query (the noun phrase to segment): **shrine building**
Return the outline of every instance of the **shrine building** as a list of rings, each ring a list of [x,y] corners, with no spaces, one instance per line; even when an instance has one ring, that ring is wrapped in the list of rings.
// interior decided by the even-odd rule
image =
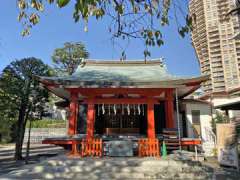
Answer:
[[[175,133],[177,139],[176,143],[180,146],[188,144],[201,143],[201,139],[192,137],[191,139],[183,138],[183,124],[180,120],[179,113],[179,104],[184,102],[185,97],[192,93],[200,87],[201,83],[207,80],[210,76],[186,77],[181,77],[169,74],[163,62],[160,60],[138,61],[106,61],[86,60],[77,68],[76,72],[69,76],[57,77],[37,77],[38,81],[46,88],[54,94],[69,103],[68,114],[68,132],[66,137],[52,138],[45,139],[43,143],[72,146],[71,154],[92,155],[99,153],[103,157],[105,143],[115,140],[117,141],[124,140],[136,142],[138,149],[142,155],[151,156],[151,152],[145,152],[143,144],[150,144],[154,141],[158,151],[160,151],[159,147],[166,137],[166,134],[170,135]],[[94,148],[99,145],[99,147],[94,153]],[[165,143],[169,142],[166,138]]]

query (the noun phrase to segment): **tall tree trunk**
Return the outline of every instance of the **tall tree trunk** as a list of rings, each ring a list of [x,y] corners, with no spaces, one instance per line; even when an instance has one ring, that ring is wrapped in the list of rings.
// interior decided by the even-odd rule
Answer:
[[[21,107],[20,107],[18,120],[17,125],[18,125],[17,128],[17,133],[15,149],[15,160],[21,160],[23,159],[22,154],[22,140],[24,135],[23,134],[24,128],[24,124],[26,108],[26,104],[22,103],[21,102]]]
[[[24,136],[26,123],[26,112],[28,105],[29,99],[28,101],[30,90],[30,86],[31,84],[29,78],[26,83],[25,93],[24,93],[21,104],[19,112],[19,115],[17,125],[18,125],[17,130],[17,135],[15,149],[15,160],[21,160],[23,159],[22,154],[22,148]]]
[[[26,151],[25,164],[28,164],[29,157],[30,145],[30,138],[31,134],[30,136],[31,132],[31,128],[32,120],[30,117],[29,122],[29,128],[28,135],[27,146]]]

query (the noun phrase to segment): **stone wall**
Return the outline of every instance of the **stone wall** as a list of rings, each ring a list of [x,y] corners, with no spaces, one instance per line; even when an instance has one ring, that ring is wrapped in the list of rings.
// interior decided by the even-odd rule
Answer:
[[[67,129],[65,128],[32,128],[31,131],[30,142],[33,143],[41,143],[43,139],[50,137],[56,137],[63,136],[67,135]],[[25,132],[24,139],[24,143],[26,143],[28,139],[28,136],[29,130],[27,127]]]

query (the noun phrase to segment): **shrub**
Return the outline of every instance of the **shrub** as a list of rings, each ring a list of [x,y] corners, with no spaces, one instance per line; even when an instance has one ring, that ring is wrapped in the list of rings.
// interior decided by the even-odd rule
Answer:
[[[64,120],[48,119],[44,119],[40,120],[33,120],[31,126],[33,128],[62,128],[66,127],[66,122],[68,122]],[[28,121],[26,125],[26,126],[28,129],[30,125],[30,121]]]

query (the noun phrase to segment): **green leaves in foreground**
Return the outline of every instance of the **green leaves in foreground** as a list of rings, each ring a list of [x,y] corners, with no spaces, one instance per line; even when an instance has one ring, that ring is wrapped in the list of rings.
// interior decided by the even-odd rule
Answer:
[[[88,22],[90,17],[94,17],[98,20],[107,16],[109,24],[106,24],[106,29],[108,29],[109,33],[112,38],[125,40],[127,45],[130,39],[139,39],[143,42],[145,46],[162,46],[163,42],[162,27],[170,24],[170,12],[174,13],[175,20],[177,23],[177,29],[179,34],[183,37],[192,30],[192,21],[187,12],[184,13],[181,9],[183,5],[179,2],[171,0],[154,0],[148,1],[126,0],[114,0],[110,1],[102,0],[73,0],[74,6],[72,10],[73,18],[75,22],[84,23],[84,31],[88,31]],[[23,25],[24,29],[22,33],[23,36],[29,35],[31,28],[40,22],[40,13],[44,10],[46,5],[49,4],[55,5],[60,8],[66,7],[70,4],[70,0],[17,0],[20,12],[18,18],[18,19]]]
[[[70,1],[71,0],[57,0],[57,5],[61,8],[67,5]]]

